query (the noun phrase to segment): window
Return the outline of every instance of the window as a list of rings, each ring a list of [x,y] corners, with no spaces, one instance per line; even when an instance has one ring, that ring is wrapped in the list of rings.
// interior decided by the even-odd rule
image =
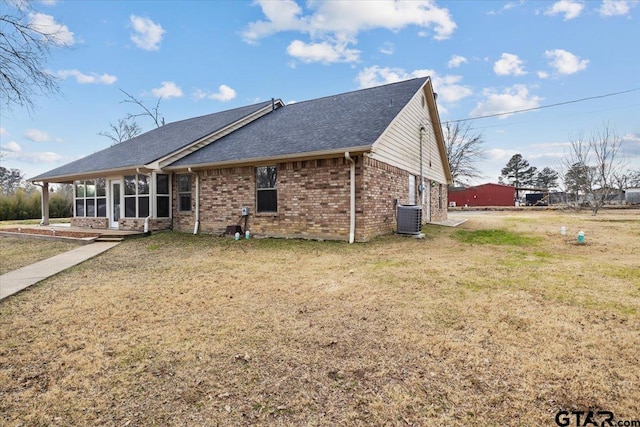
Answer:
[[[256,179],[257,205],[256,212],[277,212],[277,170],[276,166],[266,166],[256,168]]]
[[[169,185],[169,176],[166,174],[156,174],[156,197],[157,217],[161,218],[170,217],[170,208]]]
[[[124,176],[124,191],[125,213],[125,217],[130,218],[143,218],[149,216],[149,177],[141,174],[129,175]]]
[[[192,210],[191,186],[191,174],[181,174],[177,175],[178,185],[178,203],[179,211],[187,212]]]
[[[75,181],[74,185],[75,193],[75,217],[106,217],[106,181],[103,177],[93,180],[85,180]]]
[[[439,186],[438,205],[438,209],[442,209],[443,201],[443,186],[441,183]]]

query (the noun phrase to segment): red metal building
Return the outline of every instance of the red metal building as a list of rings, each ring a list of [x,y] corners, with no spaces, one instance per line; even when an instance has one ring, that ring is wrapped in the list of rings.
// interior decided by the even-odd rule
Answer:
[[[448,199],[451,207],[454,202],[456,207],[470,206],[468,207],[485,206],[514,206],[516,198],[516,191],[515,187],[507,185],[491,183],[470,187],[464,187],[450,188],[448,192]]]

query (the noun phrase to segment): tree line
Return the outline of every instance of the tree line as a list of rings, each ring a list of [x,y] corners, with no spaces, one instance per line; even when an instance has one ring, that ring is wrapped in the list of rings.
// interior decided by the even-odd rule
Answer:
[[[24,176],[20,170],[16,169],[8,169],[0,166],[0,221],[11,220],[38,219],[42,217],[41,200],[41,189],[34,185],[24,181]],[[55,186],[50,193],[49,200],[49,214],[51,218],[67,218],[72,216],[73,212],[73,189],[70,184]]]
[[[620,152],[622,140],[606,122],[599,128],[595,129],[589,134],[582,133],[570,138],[566,151],[559,161],[559,171],[547,166],[540,170],[531,164],[519,153],[512,156],[502,170],[497,182],[511,184],[518,189],[539,191],[562,190],[568,195],[567,202],[573,202],[577,207],[581,204],[588,205],[594,215],[617,193],[621,195],[625,189],[640,187],[640,170],[629,168],[630,163]],[[473,179],[481,178],[476,166],[485,156],[482,134],[472,134],[469,123],[458,122],[454,124],[446,123],[444,129],[446,147],[453,179],[456,184],[466,184]]]

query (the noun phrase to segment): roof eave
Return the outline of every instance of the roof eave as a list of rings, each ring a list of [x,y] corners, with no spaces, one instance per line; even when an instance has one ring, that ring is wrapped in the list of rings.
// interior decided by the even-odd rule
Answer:
[[[81,179],[89,179],[105,177],[106,176],[122,174],[124,172],[129,172],[138,171],[149,172],[152,170],[145,165],[133,165],[120,168],[110,169],[106,169],[84,173],[67,174],[54,176],[43,177],[37,176],[26,180],[29,182],[56,183],[71,183],[76,180]]]
[[[359,155],[363,153],[371,151],[371,145],[348,147],[338,149],[326,150],[302,153],[297,153],[286,155],[260,157],[240,159],[218,162],[198,163],[174,166],[169,165],[163,169],[170,171],[196,170],[233,167],[246,166],[252,166],[293,161],[311,160],[343,156],[347,152],[351,155]]]
[[[430,96],[426,96],[432,123],[442,162],[447,182],[447,184],[452,184],[453,180],[446,152],[446,145],[438,110],[437,107],[432,84],[431,77],[429,77],[423,86],[423,90],[428,87],[428,91]]]

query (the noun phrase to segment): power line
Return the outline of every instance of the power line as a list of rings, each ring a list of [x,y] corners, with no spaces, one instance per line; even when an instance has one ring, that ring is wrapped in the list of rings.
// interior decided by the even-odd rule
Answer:
[[[576,103],[584,101],[609,97],[632,92],[640,90],[640,88],[636,88],[628,90],[600,95],[584,98],[568,101],[552,104],[524,109],[487,115],[464,119],[450,120],[444,122],[453,123],[462,122],[495,117],[512,114],[537,110],[564,105]]]

